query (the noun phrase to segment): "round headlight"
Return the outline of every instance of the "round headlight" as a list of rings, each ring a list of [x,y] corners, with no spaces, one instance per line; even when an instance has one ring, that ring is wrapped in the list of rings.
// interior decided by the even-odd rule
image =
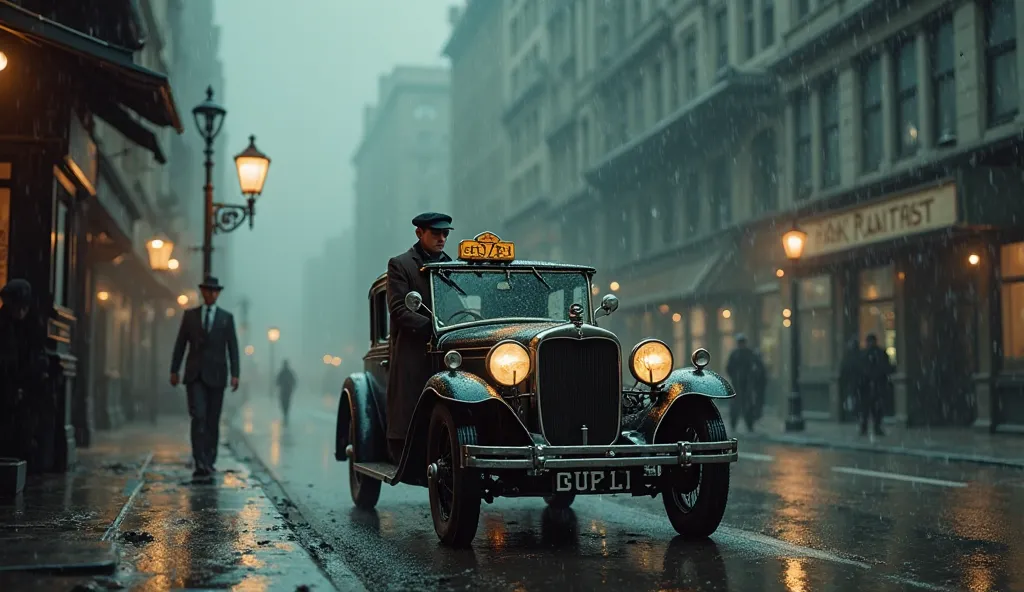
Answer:
[[[450,370],[456,370],[461,366],[463,359],[460,353],[455,350],[450,350],[444,355],[443,360],[445,366]]]
[[[661,384],[673,370],[673,357],[670,349],[665,343],[652,339],[642,341],[635,346],[631,354],[630,367],[631,372],[637,380],[649,385]]]
[[[531,365],[529,353],[523,345],[514,341],[503,341],[495,345],[488,354],[486,361],[487,368],[495,381],[505,386],[514,386],[522,382],[528,376]]]

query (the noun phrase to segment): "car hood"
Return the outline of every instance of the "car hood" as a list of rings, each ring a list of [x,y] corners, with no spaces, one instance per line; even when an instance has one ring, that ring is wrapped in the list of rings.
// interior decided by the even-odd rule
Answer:
[[[543,331],[570,323],[550,321],[546,322],[512,323],[492,323],[451,330],[440,337],[438,341],[438,349],[489,347],[500,341],[507,340],[513,340],[528,348],[532,339]]]

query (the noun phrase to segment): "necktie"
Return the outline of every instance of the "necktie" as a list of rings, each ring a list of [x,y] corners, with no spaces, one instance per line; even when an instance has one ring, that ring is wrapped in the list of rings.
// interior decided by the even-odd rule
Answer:
[[[211,323],[211,318],[212,308],[208,306],[206,310],[206,315],[204,325],[204,330],[209,334]]]

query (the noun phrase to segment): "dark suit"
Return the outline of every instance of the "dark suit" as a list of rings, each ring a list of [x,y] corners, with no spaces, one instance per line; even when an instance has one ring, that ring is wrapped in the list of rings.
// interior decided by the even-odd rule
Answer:
[[[392,451],[404,441],[414,408],[424,385],[430,374],[430,367],[426,355],[427,344],[433,331],[431,320],[425,309],[421,308],[419,312],[410,311],[405,305],[404,298],[411,291],[419,292],[427,309],[433,309],[428,274],[420,270],[428,256],[417,244],[407,251],[389,260],[387,274],[387,299],[390,316],[389,371],[387,394],[387,437]],[[451,261],[450,257],[442,253],[438,261]]]
[[[172,357],[171,374],[178,373],[187,345],[188,353],[185,359],[185,372],[183,380],[186,386],[191,424],[191,440],[196,467],[212,468],[216,460],[219,437],[219,424],[225,388],[228,382],[229,366],[231,378],[239,378],[239,356],[237,336],[233,316],[220,307],[216,309],[209,332],[204,329],[201,314],[202,306],[185,310],[175,343]]]

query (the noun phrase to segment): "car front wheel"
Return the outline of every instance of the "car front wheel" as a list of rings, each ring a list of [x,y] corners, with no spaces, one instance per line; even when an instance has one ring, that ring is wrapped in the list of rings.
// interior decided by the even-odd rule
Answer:
[[[459,425],[446,404],[438,403],[433,409],[428,432],[427,453],[428,463],[428,484],[431,512],[436,533],[443,544],[455,547],[469,546],[475,536],[478,527],[481,501],[479,472],[473,469],[461,467],[459,453],[462,445],[476,443],[476,431],[472,425]]]
[[[722,520],[727,504],[730,476],[730,464],[697,464],[687,467],[672,467],[662,473],[662,498],[669,520],[677,532],[686,540],[705,539],[716,531]],[[714,405],[695,405],[686,413],[675,413],[672,426],[663,426],[658,429],[671,428],[671,441],[707,442],[727,440],[727,436],[724,424]]]
[[[355,470],[355,461],[354,454],[349,454],[347,459],[351,497],[355,506],[361,509],[368,510],[373,509],[377,503],[380,495],[382,482],[366,475],[359,473]],[[350,422],[348,439],[351,447],[357,442],[354,418]]]

